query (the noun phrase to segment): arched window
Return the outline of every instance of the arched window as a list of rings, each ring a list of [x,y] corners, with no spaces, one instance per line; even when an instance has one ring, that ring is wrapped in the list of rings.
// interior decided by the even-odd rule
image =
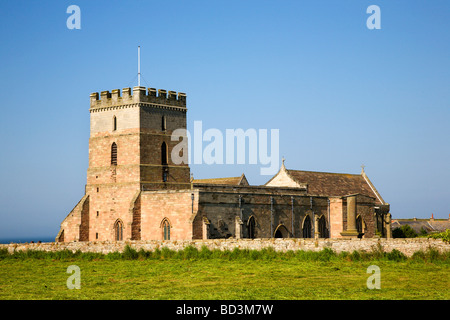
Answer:
[[[375,213],[376,225],[377,229],[375,230],[377,231],[383,235],[384,235],[383,228],[383,216],[381,214],[377,213]]]
[[[163,235],[163,240],[170,240],[170,225],[169,221],[165,218],[162,223]]]
[[[318,223],[319,231],[320,234],[319,235],[320,238],[327,238],[328,236],[326,225],[326,221],[324,216],[322,215],[320,218]]]
[[[307,215],[303,222],[303,226],[302,228],[303,234],[303,238],[311,238],[311,220],[309,215]]]
[[[361,215],[359,215],[356,219],[356,227],[358,234],[358,238],[362,238],[363,234],[364,234],[363,229],[363,221]]]
[[[115,115],[113,118],[113,131],[116,131],[117,129],[117,119]]]
[[[248,238],[253,239],[255,238],[255,228],[256,222],[255,224],[255,219],[252,215],[248,220],[247,224],[248,234]]]
[[[289,238],[289,232],[285,226],[280,224],[276,229],[274,234],[274,238]]]
[[[164,141],[161,146],[161,165],[166,165],[168,164],[167,153],[167,145]]]
[[[111,147],[111,165],[117,165],[117,146],[115,142],[114,141]]]
[[[114,229],[115,235],[115,239],[116,241],[120,241],[123,240],[123,224],[120,219],[115,222]]]
[[[164,131],[166,131],[166,116],[162,116],[161,130]]]

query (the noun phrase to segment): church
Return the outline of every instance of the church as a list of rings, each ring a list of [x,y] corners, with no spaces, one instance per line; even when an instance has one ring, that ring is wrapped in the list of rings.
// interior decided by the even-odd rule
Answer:
[[[245,176],[193,180],[188,163],[174,163],[169,155],[178,143],[170,138],[175,129],[186,129],[186,93],[137,86],[120,90],[104,91],[90,94],[90,119],[89,162],[85,194],[63,221],[55,240],[59,242],[86,241],[165,240],[217,239],[224,238],[354,238],[391,237],[391,221],[390,208],[370,181],[363,168],[360,174],[316,172],[286,169],[284,159],[278,172],[263,185],[250,185]]]

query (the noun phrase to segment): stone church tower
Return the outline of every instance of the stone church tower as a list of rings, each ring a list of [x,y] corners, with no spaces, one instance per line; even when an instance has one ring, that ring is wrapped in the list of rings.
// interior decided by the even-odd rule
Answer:
[[[100,95],[96,93],[90,94],[90,118],[89,163],[85,195],[61,224],[61,229],[55,240],[60,241],[81,241],[141,239],[141,228],[140,195],[142,190],[172,190],[190,188],[190,170],[188,164],[173,164],[170,155],[173,148],[180,141],[170,141],[173,130],[182,128],[186,129],[186,94],[172,91],[158,90],[138,86],[121,90],[103,91]]]

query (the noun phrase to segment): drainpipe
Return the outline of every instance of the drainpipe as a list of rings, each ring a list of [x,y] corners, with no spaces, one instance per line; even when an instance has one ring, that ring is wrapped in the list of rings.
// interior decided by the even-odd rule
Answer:
[[[270,198],[271,208],[271,224],[270,228],[271,232],[271,236],[269,237],[273,238],[274,234],[273,236],[273,219],[274,221],[273,212],[273,204],[274,200],[272,195]]]
[[[330,239],[331,233],[331,222],[330,218],[331,220],[330,213],[330,200],[328,197],[327,202],[328,209],[327,207],[328,215],[328,223],[327,221],[328,229],[328,236]]]
[[[243,213],[242,204],[243,200],[241,195],[239,195],[239,203],[240,215],[240,219],[243,220]]]
[[[292,237],[295,237],[294,232],[294,196],[291,196],[291,229]]]
[[[315,213],[313,209],[313,197],[310,197],[310,208],[312,212],[312,236],[314,239],[315,235]]]

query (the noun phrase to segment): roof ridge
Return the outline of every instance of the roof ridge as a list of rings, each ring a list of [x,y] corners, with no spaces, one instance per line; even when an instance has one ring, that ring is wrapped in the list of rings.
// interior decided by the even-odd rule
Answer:
[[[316,171],[300,170],[290,169],[286,169],[287,171],[300,172],[317,173],[321,173],[337,175],[346,175],[361,176],[361,174],[345,173],[328,172],[320,171]]]
[[[209,178],[193,179],[196,180],[211,180],[226,179],[235,179],[242,178],[242,176],[235,176],[233,177],[227,177],[213,178]]]
[[[386,204],[386,203],[382,197],[379,193],[378,191],[370,180],[367,175],[363,170],[361,174],[361,175],[366,182],[372,190],[372,191],[376,196],[378,199],[382,204]]]

